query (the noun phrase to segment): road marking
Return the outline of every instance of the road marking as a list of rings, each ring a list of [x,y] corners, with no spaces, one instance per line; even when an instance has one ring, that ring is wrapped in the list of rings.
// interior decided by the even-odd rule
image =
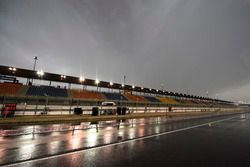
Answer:
[[[129,140],[116,143],[109,144],[86,149],[64,153],[57,155],[52,155],[47,157],[39,158],[31,160],[25,160],[21,162],[18,162],[7,165],[2,165],[8,167],[25,164],[27,163],[40,161],[57,158],[60,157],[66,156],[74,154],[76,154],[92,150],[95,150],[104,148],[113,146],[120,145],[133,142],[136,141],[147,139],[159,136],[161,136],[178,132],[192,129],[197,128],[204,126],[209,126],[207,125],[217,123],[229,120],[236,118],[238,118],[238,116],[234,116],[236,117],[232,117],[220,120],[209,122],[198,125],[196,125],[184,128],[174,130],[166,132],[164,132],[156,134],[143,137],[141,137]],[[2,166],[1,164],[0,166]]]

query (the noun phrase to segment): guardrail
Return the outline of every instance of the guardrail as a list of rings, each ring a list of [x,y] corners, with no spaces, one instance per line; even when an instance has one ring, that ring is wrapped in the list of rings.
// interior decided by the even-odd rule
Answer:
[[[57,106],[46,106],[46,113],[49,115],[65,115],[70,114],[68,115],[74,114],[73,110],[75,107],[79,107],[83,109],[83,114],[91,114],[92,110],[92,107],[97,107],[95,106],[70,106],[72,107],[66,106],[61,107]],[[177,107],[171,107],[172,111],[175,112],[182,112],[197,111],[202,112],[208,111],[225,110],[223,109],[231,110],[229,109],[236,110],[241,108],[234,107],[228,108],[230,107],[216,107],[218,106],[212,107],[199,107],[201,106],[193,107],[179,107],[175,106]],[[39,106],[34,105],[30,105],[23,108],[17,105],[17,110],[15,114],[16,115],[40,115],[45,111],[45,107],[42,105],[37,105]],[[169,107],[143,107],[125,106],[128,107],[130,113],[140,113],[159,112],[167,112],[169,111]],[[102,107],[100,105],[98,110],[102,111]]]
[[[110,127],[116,127],[120,128],[124,126],[129,126],[133,127],[136,126],[140,126],[148,124],[162,124],[174,121],[188,120],[192,119],[207,118],[217,117],[222,116],[245,113],[246,112],[241,112],[217,113],[218,112],[206,115],[190,116],[167,117],[159,117],[148,119],[132,119],[116,121],[101,121],[92,123],[90,122],[86,122],[82,123],[79,125],[61,124],[63,125],[57,124],[59,125],[50,125],[53,127],[42,127],[35,125],[29,127],[24,129],[14,129],[16,130],[4,129],[0,130],[0,136],[5,137],[15,136],[26,135],[30,135],[50,133],[57,132],[65,132],[70,131],[75,132],[73,131],[81,130],[96,129],[96,133],[100,129]]]

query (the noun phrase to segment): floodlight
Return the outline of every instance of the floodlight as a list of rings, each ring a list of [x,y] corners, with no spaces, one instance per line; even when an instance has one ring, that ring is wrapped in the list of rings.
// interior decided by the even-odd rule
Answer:
[[[85,80],[86,79],[82,76],[80,76],[79,80],[80,82],[84,82]]]
[[[37,73],[39,76],[43,76],[44,74],[43,70],[38,70]]]
[[[95,81],[95,85],[96,83],[98,85],[100,82],[97,78]]]

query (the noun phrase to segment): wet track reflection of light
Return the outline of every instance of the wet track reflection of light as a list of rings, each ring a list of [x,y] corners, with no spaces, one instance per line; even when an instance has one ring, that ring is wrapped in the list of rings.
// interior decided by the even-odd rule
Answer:
[[[108,144],[112,142],[112,140],[113,134],[109,132],[105,133],[103,137],[104,143],[104,144]]]
[[[241,119],[245,119],[246,118],[246,114],[241,114],[240,117]]]
[[[160,128],[161,127],[157,126],[155,128],[155,133],[159,133],[160,132]]]
[[[145,132],[144,134],[145,130],[142,126],[139,130],[139,137],[140,137],[144,136]]]
[[[127,125],[129,126],[121,126],[129,122],[121,122],[119,126],[110,126],[111,122],[107,126],[103,123],[101,128],[96,129],[96,126],[99,126],[101,124],[93,124],[91,129],[79,130],[72,132],[58,132],[48,133],[45,135],[35,134],[33,140],[31,135],[26,135],[13,138],[4,138],[6,144],[8,141],[13,141],[16,145],[4,144],[8,147],[11,148],[4,151],[3,157],[7,157],[12,154],[16,157],[17,160],[28,158],[33,156],[35,157],[41,155],[52,154],[56,154],[76,149],[86,149],[86,148],[115,143],[149,135],[155,134],[171,130],[193,125],[201,122],[199,121],[179,122],[166,124],[162,118],[161,123],[156,124],[156,119],[141,119],[136,126]],[[31,151],[26,151],[26,153],[22,147],[21,151],[21,146],[29,145],[29,143],[33,143],[35,148],[30,149]],[[139,125],[143,121],[148,123],[146,125]],[[24,156],[18,155],[22,152],[26,155]],[[117,123],[115,120],[111,123]],[[2,145],[3,146],[0,142],[0,149]],[[15,153],[18,152],[18,154]],[[11,160],[11,158],[8,159]]]
[[[86,137],[87,145],[88,147],[92,147],[96,145],[98,136],[98,134],[95,129],[90,129],[87,133],[86,135],[87,139]]]
[[[76,149],[80,148],[81,144],[81,138],[74,138],[70,140],[70,141],[72,145],[72,149]]]
[[[123,136],[124,134],[124,132],[123,131],[119,131],[118,134],[119,136]]]
[[[129,132],[129,139],[131,139],[135,138],[135,129],[130,129]]]
[[[105,129],[109,130],[114,129],[112,128],[114,127],[110,126]]]
[[[51,142],[48,148],[48,150],[50,154],[54,154],[58,152],[60,148],[60,145],[62,141],[53,141],[55,142]]]
[[[166,123],[167,119],[165,118],[161,118],[155,117],[157,118],[141,119],[120,120],[118,121],[105,121],[97,122],[93,124],[87,123],[82,123],[79,125],[64,124],[46,125],[25,126],[23,126],[18,127],[18,126],[13,127],[7,126],[8,127],[3,127],[3,129],[9,130],[13,129],[14,130],[20,131],[16,134],[18,135],[23,134],[31,134],[35,133],[36,134],[58,132],[58,133],[67,131],[84,130],[91,128],[97,128],[97,126],[100,128],[111,127],[120,126],[117,128],[122,128],[127,126],[131,126],[133,127],[138,126],[142,126],[150,124],[157,124]]]
[[[6,156],[6,152],[5,149],[0,149],[0,157],[3,157]],[[0,163],[3,161],[3,160],[4,159],[0,158]]]
[[[34,152],[35,148],[35,144],[28,144],[30,145],[25,145],[21,146],[18,153],[18,157],[20,157],[20,159],[27,159],[32,158],[32,153]]]
[[[23,140],[34,139],[35,138],[35,134],[26,134],[28,135],[23,135],[17,137],[21,140]]]

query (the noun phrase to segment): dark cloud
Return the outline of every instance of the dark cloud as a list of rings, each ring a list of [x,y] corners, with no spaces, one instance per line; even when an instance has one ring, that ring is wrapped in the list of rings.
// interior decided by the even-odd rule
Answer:
[[[18,67],[32,68],[34,55],[39,57],[38,68],[42,68],[46,71],[76,75],[83,74],[87,77],[93,78],[97,77],[103,80],[122,81],[122,76],[126,74],[128,83],[150,87],[160,88],[161,83],[169,90],[192,93],[205,96],[205,92],[209,90],[209,95],[214,97],[218,93],[220,98],[247,100],[250,96],[243,92],[247,92],[250,73],[250,37],[250,3],[246,0],[162,0],[155,1],[144,0],[125,0],[121,1],[113,0],[74,0],[70,1],[44,0],[37,1],[27,0],[0,0],[0,62],[4,65],[14,65]]]

